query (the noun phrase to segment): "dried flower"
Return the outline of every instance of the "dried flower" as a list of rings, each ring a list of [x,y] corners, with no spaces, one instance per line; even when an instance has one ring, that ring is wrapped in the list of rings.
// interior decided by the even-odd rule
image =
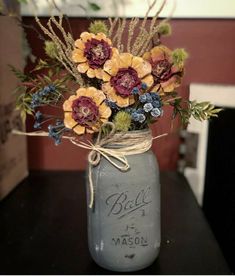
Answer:
[[[118,54],[118,50],[112,46],[111,40],[103,33],[99,33],[96,35],[92,33],[84,32],[80,35],[80,39],[75,41],[75,48],[72,53],[72,60],[78,64],[77,68],[80,73],[86,73],[89,78],[95,78],[102,79],[103,69],[105,62]]]
[[[97,89],[93,87],[86,88],[81,88],[77,90],[76,95],[70,96],[68,100],[65,101],[63,105],[64,115],[64,124],[67,128],[71,129],[78,134],[91,133],[99,131],[100,127],[101,127],[102,123],[106,122],[111,115],[111,110],[104,101],[106,97],[102,91]]]
[[[124,18],[109,18],[110,27],[109,31],[104,21],[98,20],[91,23],[88,32],[83,32],[75,42],[72,33],[67,32],[63,26],[63,15],[57,17],[51,16],[44,27],[37,16],[36,21],[49,40],[44,45],[45,52],[49,58],[45,60],[40,60],[39,64],[32,70],[32,74],[27,75],[14,68],[12,70],[20,80],[22,84],[16,89],[22,93],[17,99],[17,108],[21,110],[21,115],[25,120],[26,114],[35,115],[35,128],[39,129],[53,121],[48,127],[49,136],[53,138],[56,144],[60,143],[64,133],[68,131],[78,135],[100,131],[102,137],[111,132],[110,124],[102,125],[108,121],[114,123],[117,131],[125,131],[145,128],[149,124],[157,120],[163,114],[162,105],[168,105],[173,107],[173,118],[179,113],[183,123],[188,123],[191,116],[200,121],[215,117],[221,109],[215,107],[208,102],[184,101],[177,93],[176,88],[180,85],[184,70],[184,63],[189,54],[183,49],[176,49],[172,51],[163,45],[159,45],[161,36],[171,34],[171,28],[167,18],[158,23],[158,17],[164,6],[166,0],[164,0],[149,22],[148,18],[157,1],[153,0],[141,23],[138,18],[133,18],[129,21]],[[36,112],[35,108],[47,105],[51,108],[60,106],[63,94],[74,85],[80,87],[75,94],[63,102],[64,119],[59,118],[52,114],[43,114],[39,111]],[[158,39],[156,47],[151,48],[155,35]],[[93,3],[88,4],[98,11],[99,7]],[[43,75],[37,74],[43,68]],[[64,68],[69,73],[64,75]],[[124,46],[124,35],[126,42]],[[36,78],[32,75],[36,73]]]
[[[141,89],[141,83],[144,82],[149,88],[153,83],[153,78],[151,74],[151,64],[139,57],[134,56],[128,53],[123,53],[106,62],[104,66],[104,70],[103,79],[105,83],[103,84],[102,88],[108,99],[114,101],[120,107],[127,107],[135,102],[134,96],[132,92],[134,88]]]
[[[180,85],[183,74],[183,65],[182,63],[180,67],[173,63],[172,51],[165,46],[164,45],[160,45],[155,47],[148,52],[144,54],[143,58],[150,62],[152,66],[152,73],[154,80],[155,86],[153,87],[153,91],[158,91],[162,94],[170,92],[172,92]]]

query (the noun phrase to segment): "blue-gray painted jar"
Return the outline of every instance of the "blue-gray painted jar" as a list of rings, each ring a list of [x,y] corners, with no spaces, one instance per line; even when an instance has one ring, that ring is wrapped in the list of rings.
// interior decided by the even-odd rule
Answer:
[[[124,272],[140,270],[150,265],[158,257],[160,246],[160,193],[159,170],[155,156],[151,150],[140,154],[126,156],[131,169],[126,172],[122,172],[109,163],[106,159],[102,158],[99,164],[92,169],[92,176],[95,187],[95,199],[93,209],[88,208],[88,235],[89,249],[92,257],[97,264],[104,268],[115,271],[120,271]],[[89,202],[89,189],[87,189],[87,197]]]

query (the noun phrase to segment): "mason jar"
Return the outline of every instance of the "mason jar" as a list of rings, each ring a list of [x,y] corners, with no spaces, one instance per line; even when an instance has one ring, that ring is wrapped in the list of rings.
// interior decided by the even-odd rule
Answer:
[[[157,257],[159,253],[161,239],[160,232],[160,193],[159,170],[156,158],[151,149],[143,153],[125,156],[131,168],[125,172],[121,171],[115,167],[108,161],[102,157],[98,165],[92,168],[92,176],[95,193],[93,207],[88,209],[88,234],[89,250],[92,257],[97,264],[106,269],[123,272],[134,271],[140,270],[152,264]],[[87,188],[87,198],[89,204],[90,194],[90,190]]]

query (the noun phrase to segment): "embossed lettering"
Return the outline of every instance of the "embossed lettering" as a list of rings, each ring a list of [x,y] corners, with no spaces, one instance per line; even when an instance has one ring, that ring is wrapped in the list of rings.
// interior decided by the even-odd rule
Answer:
[[[124,217],[129,214],[147,205],[151,202],[150,197],[150,187],[145,188],[147,189],[143,189],[135,196],[137,197],[131,198],[129,196],[130,192],[128,191],[117,193],[112,194],[106,198],[106,205],[110,207],[108,214],[108,216],[113,215],[118,217],[119,219]]]
[[[114,241],[115,246],[120,245],[120,238],[115,238],[117,239],[113,238],[112,239],[113,243]]]
[[[148,242],[146,237],[140,236],[132,237],[134,236],[124,237],[120,237],[122,236],[116,238],[112,238],[112,241],[115,246],[126,246],[131,248],[135,248],[137,246],[148,246]]]

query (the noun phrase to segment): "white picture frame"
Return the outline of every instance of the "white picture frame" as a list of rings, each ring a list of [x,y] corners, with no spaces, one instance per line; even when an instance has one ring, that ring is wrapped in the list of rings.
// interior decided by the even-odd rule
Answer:
[[[144,17],[145,13],[152,1],[153,0],[54,0],[57,6],[64,13],[71,17],[112,17],[116,16],[131,17]],[[171,14],[173,18],[235,18],[235,0],[168,0],[163,10],[160,15],[160,17],[167,17]],[[26,4],[21,4],[21,12],[22,16],[32,16],[36,15],[41,16],[49,16],[52,14],[58,14],[58,10],[51,5],[47,4],[51,1],[45,0],[31,0]],[[89,3],[95,3],[102,9],[96,11],[89,9]],[[161,5],[164,0],[158,0],[155,9],[148,16],[153,16],[154,14]]]
[[[184,174],[188,181],[190,186],[200,206],[203,204],[204,189],[206,172],[207,147],[208,139],[208,121],[198,121],[193,118],[191,118],[188,126],[187,131],[198,135],[198,141],[196,161],[196,168],[185,167]],[[195,100],[199,102],[210,101],[213,105],[225,108],[235,108],[235,86],[229,85],[205,84],[191,83],[189,89],[190,93],[189,100]]]

